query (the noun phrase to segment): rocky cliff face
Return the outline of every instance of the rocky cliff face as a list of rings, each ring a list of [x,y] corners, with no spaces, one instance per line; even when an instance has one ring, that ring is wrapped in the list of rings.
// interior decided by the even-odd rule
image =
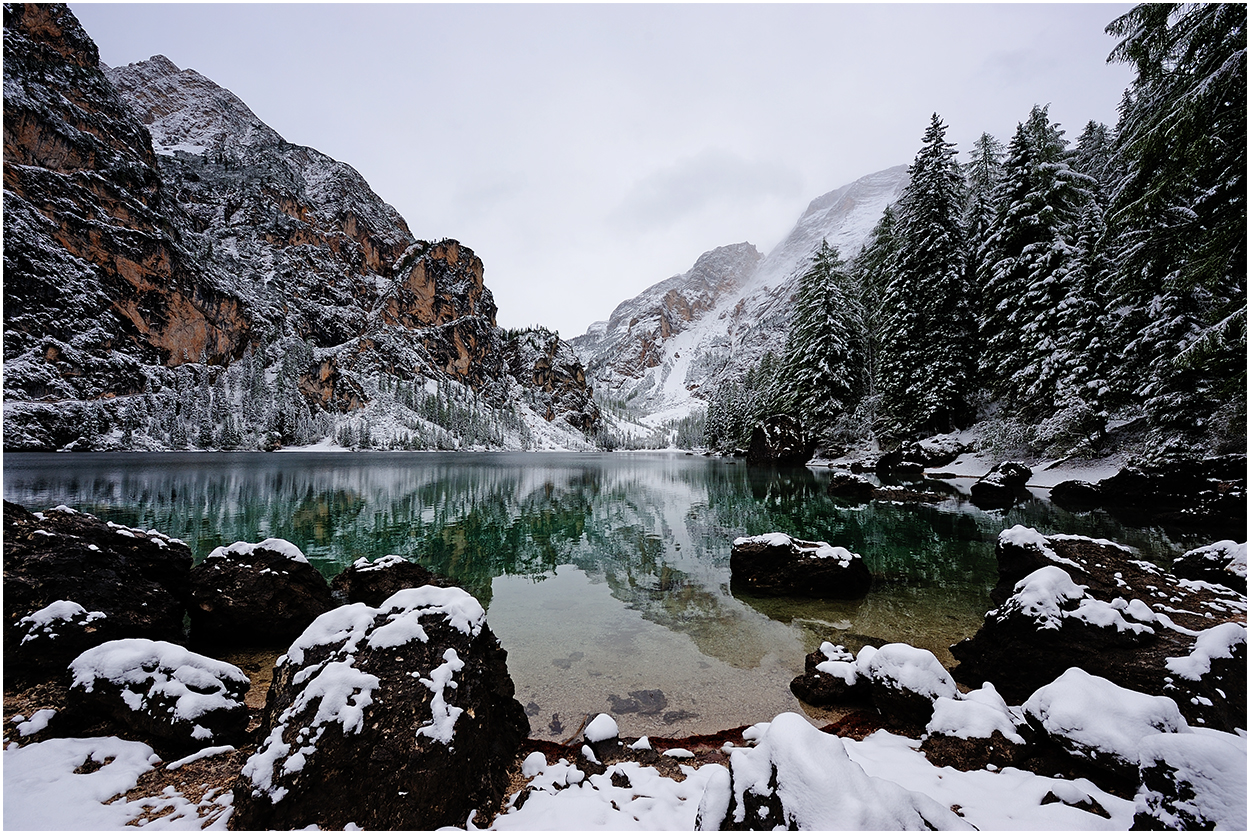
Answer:
[[[5,6],[5,279],[6,448],[57,448],[76,436],[76,425],[60,425],[60,415],[90,413],[96,435],[138,428],[151,448],[173,441],[174,428],[190,419],[176,402],[174,420],[151,426],[161,393],[196,385],[223,390],[215,420],[251,395],[282,388],[253,418],[288,411],[278,425],[243,426],[257,437],[274,430],[285,443],[299,419],[315,434],[317,415],[362,410],[400,380],[419,388],[428,381],[449,381],[469,391],[475,408],[510,409],[515,389],[533,385],[510,377],[511,364],[479,257],[457,241],[418,242],[397,212],[378,197],[354,169],[315,150],[287,142],[229,91],[161,56],[122,68],[101,67],[95,46],[65,6]],[[250,391],[222,382],[224,372],[255,351]],[[421,429],[411,414],[401,418],[406,429]]]
[[[620,303],[607,322],[599,322],[571,342],[585,363],[593,387],[645,414],[681,414],[694,408],[721,379],[738,378],[768,350],[780,351],[784,345],[793,298],[800,276],[822,239],[839,248],[844,258],[856,254],[886,207],[897,199],[906,181],[906,166],[898,166],[863,178],[813,200],[787,237],[764,257],[748,242],[705,252],[690,271],[654,285],[635,298]]]

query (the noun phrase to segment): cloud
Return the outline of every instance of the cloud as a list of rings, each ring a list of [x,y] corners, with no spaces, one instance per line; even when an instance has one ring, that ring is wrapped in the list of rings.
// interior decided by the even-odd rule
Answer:
[[[631,186],[624,198],[609,214],[609,221],[621,223],[636,231],[647,231],[668,226],[710,211],[720,212],[727,208],[745,207],[773,198],[787,199],[794,196],[802,189],[802,179],[796,170],[777,162],[750,160],[721,149],[711,148],[673,163],[648,175]]]

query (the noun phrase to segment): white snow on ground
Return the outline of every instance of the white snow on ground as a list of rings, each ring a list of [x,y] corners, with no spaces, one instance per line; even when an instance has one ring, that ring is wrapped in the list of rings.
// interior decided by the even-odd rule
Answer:
[[[743,805],[745,792],[769,795],[774,784],[787,819],[777,819],[778,825],[806,830],[923,830],[927,828],[960,829],[969,827],[947,808],[924,795],[907,790],[892,780],[871,777],[850,759],[842,739],[818,731],[806,719],[794,713],[783,713],[770,722],[754,749],[736,748],[731,751],[732,790],[737,803],[732,822],[743,822],[745,813]],[[704,800],[704,818],[714,823],[715,813],[727,804],[722,796],[710,795]]]
[[[958,806],[964,820],[982,830],[1128,830],[1132,823],[1134,803],[1104,792],[1086,779],[1070,781],[1045,777],[1010,767],[994,772],[983,770],[964,772],[947,767],[934,767],[918,749],[920,742],[883,731],[876,732],[861,742],[843,740],[850,758],[869,775],[891,780],[910,790],[925,794],[944,807]],[[1112,816],[1108,819],[1060,803],[1040,804],[1050,791],[1064,801],[1074,802],[1092,797]]]
[[[132,816],[124,805],[102,805],[105,801],[134,787],[139,776],[153,767],[152,760],[158,760],[149,745],[108,737],[80,739],[66,738],[50,740],[16,749],[11,747],[4,752],[4,829],[9,830],[46,830],[123,829]],[[103,766],[91,773],[73,772],[89,761]]]
[[[56,709],[40,709],[35,712],[29,720],[25,720],[24,716],[16,715],[12,717],[20,736],[25,737],[35,734],[46,728],[51,719],[56,713]]]
[[[4,813],[3,822],[5,830],[52,830],[67,831],[100,830],[135,831],[135,822],[149,829],[192,830],[224,830],[232,809],[233,795],[230,791],[209,790],[197,805],[169,785],[158,795],[129,801],[119,797],[135,787],[139,778],[161,761],[148,744],[109,737],[94,738],[59,738],[21,747],[10,745],[3,754]],[[146,813],[162,815],[146,821],[138,819]]]
[[[684,765],[680,767],[686,778],[680,781],[661,776],[654,768],[627,762],[615,764],[604,774],[587,777],[563,759],[549,765],[543,761],[531,785],[531,792],[522,807],[497,817],[492,828],[501,830],[694,830],[696,814],[708,782],[717,776],[726,777],[725,769],[714,764],[697,769]],[[617,787],[612,784],[612,775],[625,776],[630,787]],[[541,752],[530,756],[541,758]]]

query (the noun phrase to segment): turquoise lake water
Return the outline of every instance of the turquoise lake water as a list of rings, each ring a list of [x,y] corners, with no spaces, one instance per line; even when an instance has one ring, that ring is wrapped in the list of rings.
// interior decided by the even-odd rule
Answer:
[[[1126,528],[1100,513],[1073,515],[1039,499],[1007,511],[981,512],[956,493],[936,507],[883,503],[849,506],[826,496],[827,470],[752,468],[740,461],[667,453],[291,453],[11,454],[4,457],[4,497],[35,511],[65,504],[121,524],[161,530],[187,542],[198,560],[216,546],[279,536],[298,545],[328,578],[356,559],[398,553],[457,580],[487,607],[488,623],[509,653],[509,667],[537,738],[566,739],[588,715],[612,711],[625,734],[688,735],[766,720],[782,710],[804,711],[787,687],[808,653],[826,639],[849,648],[902,640],[931,650],[950,665],[949,645],[975,632],[990,605],[988,593],[996,578],[993,544],[1001,529],[1023,523],[1047,533],[1080,533],[1128,544],[1158,563],[1207,541],[1201,536],[1174,538],[1156,529]],[[840,545],[862,554],[875,577],[874,589],[864,601],[753,599],[730,591],[729,554],[734,537],[777,531]],[[808,710],[817,724],[829,716]]]

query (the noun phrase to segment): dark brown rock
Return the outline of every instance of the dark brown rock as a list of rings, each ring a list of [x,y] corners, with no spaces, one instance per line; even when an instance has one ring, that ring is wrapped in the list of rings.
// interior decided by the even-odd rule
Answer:
[[[388,555],[371,562],[361,558],[333,578],[330,589],[336,594],[341,594],[349,603],[361,602],[376,608],[397,591],[424,585],[453,586],[454,582],[400,556]]]
[[[1018,703],[1074,666],[1128,689],[1174,698],[1190,724],[1229,731],[1246,725],[1246,642],[1230,641],[1231,654],[1210,658],[1209,671],[1193,681],[1167,668],[1194,653],[1198,634],[1226,623],[1237,623],[1244,633],[1246,596],[1221,587],[1187,582],[1135,557],[1131,551],[1113,543],[1076,536],[1045,536],[1019,526],[1001,534],[996,549],[1000,579],[990,596],[999,607],[988,613],[978,634],[953,646],[952,651],[959,663],[953,673],[959,682],[975,687],[988,679],[1010,703]],[[1016,594],[1019,587],[1027,597],[1032,592],[1021,582],[1064,581],[1055,571],[1065,572],[1070,592],[1047,611]]]
[[[1172,573],[1181,578],[1215,583],[1238,591],[1244,594],[1247,589],[1247,581],[1246,544],[1225,540],[1207,546],[1191,550],[1176,559],[1171,568]]]
[[[1009,507],[1021,498],[1026,496],[1024,488],[1032,473],[1030,468],[1021,463],[1009,461],[999,464],[983,477],[972,485],[970,492],[972,502],[982,509],[1003,509]]]
[[[874,487],[871,482],[857,475],[841,473],[832,475],[827,486],[827,492],[831,497],[844,499],[858,503],[862,503],[871,499]]]
[[[1025,746],[1008,740],[999,730],[993,730],[988,738],[964,738],[932,733],[924,738],[920,750],[935,767],[950,767],[963,771],[985,770],[988,764],[999,768],[1019,766],[1024,758]]]
[[[59,675],[76,655],[107,640],[134,637],[184,642],[183,624],[192,559],[188,546],[157,532],[126,528],[68,508],[58,508],[36,515],[13,503],[4,502],[4,676],[7,684]]]
[[[70,665],[71,680],[67,709],[78,724],[93,724],[102,717],[130,733],[177,748],[192,749],[215,745],[243,743],[249,715],[243,698],[250,687],[249,676],[233,665],[200,655],[170,643],[143,639],[125,639],[107,642],[80,654]]]
[[[1055,504],[1065,509],[1075,512],[1080,512],[1094,509],[1101,505],[1101,494],[1098,486],[1084,481],[1076,480],[1068,480],[1055,485],[1050,492],[1050,500]]]
[[[731,583],[737,588],[754,594],[769,596],[787,595],[818,598],[854,599],[866,596],[871,584],[871,576],[862,558],[844,548],[835,548],[823,542],[810,542],[794,539],[781,532],[766,535],[736,539],[730,557]]]
[[[871,691],[866,680],[853,671],[854,655],[840,647],[827,644],[806,656],[804,673],[794,678],[789,685],[792,693],[801,700],[814,706],[821,706],[865,703],[870,700]],[[839,667],[848,674],[842,675],[834,674],[829,670],[821,671],[817,666],[831,661],[846,664],[853,668]]]
[[[472,810],[496,807],[508,783],[508,772],[530,727],[506,668],[506,654],[487,626],[482,607],[462,589],[425,586],[396,593],[381,610],[356,603],[326,613],[304,632],[278,664],[268,698],[260,746],[243,769],[234,793],[236,811],[229,824],[236,829],[297,829],[314,824],[324,829],[342,829],[350,822],[368,830],[428,830],[464,823]]]
[[[278,539],[268,539],[256,545],[239,542],[227,548],[217,548],[191,571],[191,637],[196,645],[251,645],[284,646],[296,637],[318,616],[334,606],[328,583],[291,543]]]
[[[776,414],[764,418],[753,428],[747,455],[748,463],[769,463],[783,465],[801,465],[810,460],[815,448],[815,443],[807,439],[798,420],[787,414]]]

